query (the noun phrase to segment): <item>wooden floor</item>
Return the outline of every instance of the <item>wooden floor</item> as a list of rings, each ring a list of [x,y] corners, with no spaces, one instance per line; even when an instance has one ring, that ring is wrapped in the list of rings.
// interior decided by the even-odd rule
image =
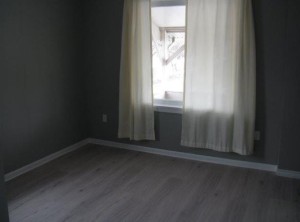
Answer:
[[[68,221],[72,222],[109,221],[152,221],[157,222],[180,221],[178,222],[188,221],[215,222],[222,221],[277,222],[300,221],[300,181],[291,179],[278,177],[270,173],[258,171],[197,162],[111,148],[106,148],[94,145],[89,145],[83,149],[79,150],[43,166],[8,183],[8,193],[10,217],[12,222],[55,222]]]

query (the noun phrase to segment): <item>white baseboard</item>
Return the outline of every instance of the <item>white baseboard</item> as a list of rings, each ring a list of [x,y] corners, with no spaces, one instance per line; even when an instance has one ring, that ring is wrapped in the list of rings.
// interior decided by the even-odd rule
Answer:
[[[300,179],[300,172],[298,171],[292,171],[280,169],[278,169],[276,174],[279,176],[291,178],[298,179]]]
[[[238,167],[260,170],[276,173],[279,176],[300,179],[300,172],[278,169],[277,165],[237,160],[215,157],[201,155],[167,150],[148,147],[143,146],[103,140],[91,138],[88,138],[61,150],[25,166],[21,168],[6,174],[5,177],[6,182],[15,178],[30,171],[47,163],[64,155],[68,153],[76,150],[87,144],[94,144],[129,150],[137,151],[171,157],[192,160],[197,161],[217,164]]]
[[[223,158],[207,156],[195,154],[179,152],[175,151],[160,149],[147,147],[136,145],[122,143],[103,140],[98,139],[89,138],[88,143],[106,146],[136,151],[167,156],[172,157],[198,161],[217,164],[231,166],[260,170],[272,172],[277,172],[277,165],[267,164],[247,161],[243,161]]]
[[[11,180],[34,169],[43,165],[66,154],[68,153],[76,150],[87,144],[88,144],[88,138],[77,143],[63,149],[59,151],[45,157],[27,165],[16,170],[6,174],[5,176],[5,180],[6,182]]]

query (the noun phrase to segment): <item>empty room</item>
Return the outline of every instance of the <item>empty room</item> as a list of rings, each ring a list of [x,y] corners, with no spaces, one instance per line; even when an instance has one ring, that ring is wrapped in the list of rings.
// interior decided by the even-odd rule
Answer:
[[[0,0],[0,222],[176,222],[300,222],[300,0]]]

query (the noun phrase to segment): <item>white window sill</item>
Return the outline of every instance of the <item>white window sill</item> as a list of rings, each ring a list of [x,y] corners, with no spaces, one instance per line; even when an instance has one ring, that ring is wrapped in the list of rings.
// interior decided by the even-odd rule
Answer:
[[[173,113],[177,113],[182,114],[182,101],[173,100],[161,99],[155,99],[154,102],[155,111],[158,112]]]
[[[182,114],[182,101],[175,100],[163,99],[154,99],[154,108],[156,112],[173,113],[175,113]]]
[[[154,110],[157,112],[169,113],[173,113],[182,114],[182,107],[174,106],[158,105],[154,105]]]

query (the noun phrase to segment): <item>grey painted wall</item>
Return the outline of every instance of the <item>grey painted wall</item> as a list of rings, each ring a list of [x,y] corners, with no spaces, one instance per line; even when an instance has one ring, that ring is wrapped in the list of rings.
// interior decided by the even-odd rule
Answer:
[[[77,142],[87,137],[86,126],[85,100],[83,87],[82,62],[82,15],[81,0],[0,0],[0,7],[0,117],[0,145],[3,150],[5,172],[9,172]]]
[[[8,212],[6,200],[5,193],[4,179],[4,175],[2,165],[2,156],[0,155],[0,221],[3,222],[8,222],[9,220],[8,216]],[[0,154],[1,154],[1,148],[0,150]]]
[[[257,50],[257,114],[256,129],[261,131],[261,140],[255,144],[255,154],[252,156],[244,157],[234,154],[227,154],[215,152],[203,149],[193,149],[180,146],[181,118],[180,114],[156,113],[156,130],[158,141],[154,142],[143,142],[135,143],[157,148],[215,156],[277,164],[281,141],[283,110],[283,93],[286,89],[282,83],[285,76],[285,63],[284,54],[286,46],[286,23],[287,9],[288,5],[286,0],[253,0],[256,32]],[[110,1],[88,0],[86,3],[86,31],[86,53],[85,67],[87,78],[88,111],[89,121],[89,136],[97,138],[125,142],[130,141],[117,139],[118,116],[118,103],[119,69],[121,44],[122,14],[123,0]],[[108,123],[101,123],[101,116],[103,113],[108,114]]]
[[[300,30],[300,1],[294,0],[289,0],[289,7],[287,19],[287,34],[286,51],[285,55],[286,62],[284,84],[285,84],[284,99],[284,111],[282,135],[281,147],[279,159],[279,168],[289,170],[300,171],[300,99]]]
[[[83,139],[89,137],[125,142],[131,141],[117,139],[118,115],[118,96],[123,0],[106,1],[94,0],[0,0],[0,145],[4,153],[4,168],[7,173]],[[299,29],[296,20],[299,16],[295,8],[299,6],[296,0],[254,0],[254,7],[257,47],[257,119],[256,128],[261,131],[262,139],[255,144],[255,155],[244,157],[234,154],[220,153],[203,149],[194,149],[180,146],[181,118],[180,114],[156,113],[156,131],[158,140],[154,142],[131,142],[137,144],[164,149],[207,155],[277,164],[279,162],[281,168],[299,170],[299,142],[297,131],[300,127],[298,114],[300,110],[297,101],[299,94],[299,67],[298,63],[299,53]],[[102,113],[108,114],[108,123],[101,123]],[[288,14],[288,8],[293,10]]]

